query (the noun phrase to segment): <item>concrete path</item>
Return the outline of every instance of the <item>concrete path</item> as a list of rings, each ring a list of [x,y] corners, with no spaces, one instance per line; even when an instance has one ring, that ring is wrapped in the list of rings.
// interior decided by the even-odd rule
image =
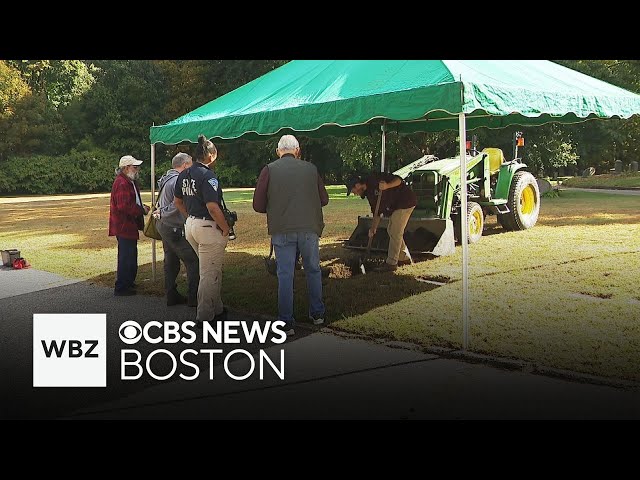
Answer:
[[[584,191],[594,193],[602,193],[620,195],[640,195],[640,189],[603,189],[585,188],[581,188],[565,187],[561,186],[560,189],[561,191],[565,190],[570,191]]]
[[[116,401],[73,412],[68,418],[115,419],[374,419],[615,419],[640,418],[640,393],[582,384],[446,359],[409,350],[396,349],[355,339],[342,338],[327,332],[318,332],[300,339],[288,342],[285,347],[285,381],[273,375],[260,381],[257,375],[243,382],[231,380],[220,365],[214,369],[213,380],[206,374],[191,382],[177,381],[153,387]],[[250,371],[249,359],[234,363],[235,375]],[[279,347],[267,349],[270,358],[278,358]]]
[[[93,193],[91,194],[79,194],[57,195],[35,196],[4,197],[0,197],[0,205],[5,204],[30,203],[30,202],[51,201],[74,200],[79,200],[99,198],[109,198],[111,193]],[[253,191],[254,187],[239,187],[235,188],[225,188],[224,192],[247,191]],[[146,195],[150,197],[150,190],[142,191],[142,196]]]
[[[340,336],[308,324],[300,324],[284,346],[264,346],[265,353],[278,364],[280,348],[285,350],[285,379],[281,380],[267,366],[264,381],[258,378],[258,362],[253,376],[244,381],[233,381],[224,371],[221,356],[216,357],[211,381],[208,356],[200,355],[193,362],[198,365],[200,376],[191,382],[181,379],[178,373],[193,374],[183,364],[170,380],[157,381],[145,373],[140,380],[125,381],[120,378],[120,350],[126,348],[118,336],[119,327],[125,320],[135,320],[142,325],[150,321],[182,321],[195,318],[195,310],[186,306],[166,307],[164,298],[144,296],[114,297],[111,288],[81,282],[5,298],[0,301],[0,376],[4,393],[0,398],[0,418],[27,419],[37,418],[200,419],[286,419],[355,418],[388,419],[420,418],[433,419],[640,419],[640,397],[637,391],[574,382],[465,362]],[[66,313],[107,313],[107,388],[32,388],[32,313]],[[200,345],[171,344],[152,345],[142,342],[135,344],[144,359],[156,348],[166,348],[177,357],[184,348],[213,348],[199,339]],[[228,368],[237,376],[248,371],[249,359],[235,355]],[[217,346],[227,353],[233,348],[243,348],[256,355],[261,345],[234,344]],[[165,373],[171,369],[170,363],[161,359],[153,366]],[[232,319],[252,320],[248,316],[235,313]]]
[[[7,298],[71,284],[81,281],[77,279],[69,279],[56,274],[38,270],[32,268],[17,270],[8,267],[0,266],[0,299]]]

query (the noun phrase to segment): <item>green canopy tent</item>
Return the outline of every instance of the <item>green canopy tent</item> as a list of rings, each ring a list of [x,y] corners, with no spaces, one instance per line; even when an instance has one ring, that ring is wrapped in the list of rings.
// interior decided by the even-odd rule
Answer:
[[[458,129],[461,167],[466,163],[466,130],[480,127],[501,128],[510,125],[535,126],[551,122],[574,123],[597,118],[627,118],[640,112],[640,96],[549,61],[433,60],[399,60],[318,61],[295,60],[164,125],[151,127],[152,198],[154,197],[155,161],[155,143],[174,144],[187,141],[196,143],[199,133],[219,143],[240,139],[261,140],[287,133],[300,133],[312,137],[320,136],[382,133],[382,153],[381,170],[385,170],[385,133],[389,130],[404,133]],[[463,270],[463,349],[468,346],[468,245],[462,241]],[[461,211],[466,211],[466,196],[462,195]],[[466,191],[466,178],[462,174],[461,191]],[[462,238],[466,238],[466,222],[462,222]],[[153,271],[155,276],[155,240],[153,250]]]

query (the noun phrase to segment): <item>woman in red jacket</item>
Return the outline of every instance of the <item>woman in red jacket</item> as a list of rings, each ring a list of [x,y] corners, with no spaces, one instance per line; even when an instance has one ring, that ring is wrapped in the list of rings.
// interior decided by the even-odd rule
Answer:
[[[109,236],[116,236],[118,243],[118,261],[114,295],[119,296],[135,295],[134,283],[137,273],[137,242],[139,238],[138,230],[144,230],[144,223],[143,216],[149,212],[149,207],[142,203],[139,186],[137,181],[139,174],[139,167],[142,162],[129,155],[121,157],[111,192],[109,224]]]

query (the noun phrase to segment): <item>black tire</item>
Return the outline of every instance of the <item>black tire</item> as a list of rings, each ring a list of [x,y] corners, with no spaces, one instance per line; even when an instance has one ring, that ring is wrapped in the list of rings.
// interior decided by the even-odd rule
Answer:
[[[469,244],[477,243],[483,235],[485,216],[481,206],[475,202],[467,202],[467,222],[468,220],[467,238]],[[456,239],[460,244],[462,236],[461,232],[460,215],[455,215],[452,219],[454,224],[454,228]]]
[[[531,173],[526,171],[517,171],[512,180],[507,205],[510,211],[509,213],[498,215],[498,222],[507,230],[513,231],[529,229],[535,225],[538,218],[540,206],[540,195],[537,181]]]

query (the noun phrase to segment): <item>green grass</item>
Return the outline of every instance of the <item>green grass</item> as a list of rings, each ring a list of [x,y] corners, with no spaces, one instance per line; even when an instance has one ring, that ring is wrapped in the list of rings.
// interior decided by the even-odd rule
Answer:
[[[563,185],[568,187],[587,188],[605,188],[640,189],[640,173],[625,173],[617,175],[610,174],[596,175],[589,177],[572,177],[563,181]]]
[[[490,216],[481,242],[470,246],[470,347],[474,351],[528,360],[549,366],[640,381],[640,291],[636,278],[640,269],[640,210],[636,196],[609,195],[569,190],[554,198],[543,198],[539,222],[532,230],[505,233]],[[428,345],[459,348],[461,340],[461,254],[459,246],[453,256],[421,260],[392,274],[373,274],[352,277],[344,262],[355,254],[340,247],[340,240],[348,237],[356,224],[356,216],[370,212],[365,200],[345,196],[343,187],[330,187],[331,202],[324,208],[326,228],[321,243],[321,263],[332,270],[324,291],[331,328]],[[116,240],[107,236],[108,198],[3,204],[0,219],[0,248],[19,248],[33,267],[112,286],[116,261]],[[266,272],[262,257],[268,254],[269,239],[266,233],[266,217],[251,210],[252,192],[230,192],[225,196],[230,208],[238,210],[237,240],[228,244],[224,270],[223,297],[226,303],[239,310],[274,315],[277,309],[277,280]],[[162,261],[158,263],[158,279],[150,280],[151,241],[143,236],[139,244],[140,269],[137,281],[144,292],[162,296]],[[296,318],[306,319],[306,288],[303,271],[296,274]],[[447,281],[443,287],[421,282],[421,278]],[[162,260],[162,247],[158,241],[158,259]],[[181,275],[180,287],[184,292],[185,280]]]

